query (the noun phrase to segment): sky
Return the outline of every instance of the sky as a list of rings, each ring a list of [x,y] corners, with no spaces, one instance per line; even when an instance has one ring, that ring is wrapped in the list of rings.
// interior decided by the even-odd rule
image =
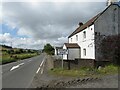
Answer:
[[[50,43],[53,46],[61,46],[68,41],[68,36],[78,27],[78,23],[81,22],[85,23],[87,21],[94,16],[102,11],[106,8],[106,0],[102,0],[105,2],[87,2],[91,0],[89,0],[85,2],[74,2],[74,0],[73,1],[67,2],[56,2],[58,1],[52,2],[37,2],[39,1],[33,2],[23,2],[25,1],[19,2],[11,2],[5,1],[7,2],[2,2],[2,4],[0,4],[0,8],[2,12],[1,14],[0,12],[0,17],[2,16],[2,18],[0,18],[0,30],[1,30],[0,35],[0,44],[11,45],[12,45],[12,47],[22,48],[33,49],[42,49],[43,47],[46,43]]]

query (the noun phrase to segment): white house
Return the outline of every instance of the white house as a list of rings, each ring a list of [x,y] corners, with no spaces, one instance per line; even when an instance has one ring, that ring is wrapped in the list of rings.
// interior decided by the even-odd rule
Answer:
[[[58,54],[59,49],[62,49],[62,47],[54,47],[55,51],[54,54],[57,59],[63,58],[61,57],[63,56]]]
[[[63,55],[63,59],[66,60],[74,60],[78,58],[85,59],[97,59],[101,56],[97,53],[99,53],[96,48],[96,43],[100,41],[96,41],[96,37],[98,37],[102,35],[103,36],[113,35],[117,35],[120,31],[120,6],[117,4],[112,4],[110,5],[103,11],[97,15],[95,16],[84,24],[80,23],[79,22],[79,27],[70,35],[69,35],[68,39],[68,43],[66,43],[63,45],[63,49],[68,49],[68,55]]]
[[[67,55],[63,55],[63,59],[66,60],[73,60],[75,58],[80,58],[80,48],[78,44],[76,43],[65,43],[63,47],[63,49],[67,49],[68,53]],[[74,53],[74,54],[73,55],[73,53]]]

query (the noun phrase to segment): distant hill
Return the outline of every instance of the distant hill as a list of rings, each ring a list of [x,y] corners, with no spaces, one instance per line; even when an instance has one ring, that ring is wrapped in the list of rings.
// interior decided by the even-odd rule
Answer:
[[[13,48],[10,46],[4,45],[0,45],[0,48],[11,49]]]
[[[10,50],[11,49],[15,51],[18,50],[22,49],[21,50],[33,52],[40,51],[40,50],[29,49],[17,48],[13,48],[10,46],[4,45],[0,45],[0,49],[3,50]]]

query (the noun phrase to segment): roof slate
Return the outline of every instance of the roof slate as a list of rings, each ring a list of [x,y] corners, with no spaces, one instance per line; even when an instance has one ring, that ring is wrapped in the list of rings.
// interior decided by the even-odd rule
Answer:
[[[64,43],[67,48],[80,48],[78,44],[76,43]]]
[[[69,37],[73,36],[74,35],[83,30],[89,26],[91,26],[98,17],[99,17],[100,13],[99,14],[95,16],[87,22],[80,27],[77,28]]]

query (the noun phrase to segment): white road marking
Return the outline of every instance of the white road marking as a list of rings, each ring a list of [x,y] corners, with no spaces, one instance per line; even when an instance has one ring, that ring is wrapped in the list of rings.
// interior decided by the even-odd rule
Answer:
[[[20,66],[24,64],[25,63],[20,63],[22,64],[19,64],[15,66],[14,66],[9,70],[11,71],[15,69],[20,67]]]
[[[25,63],[20,63],[22,64],[17,64],[20,66],[24,64]]]
[[[39,67],[36,73],[38,73],[40,69],[40,67]]]
[[[41,74],[43,74],[43,69],[42,67]]]
[[[41,74],[43,74],[43,73],[44,69],[43,71],[44,67],[44,63],[43,66],[43,67],[41,71]]]
[[[19,65],[15,66],[14,66],[9,70],[11,71],[19,67]]]
[[[45,58],[44,58],[37,71],[36,74],[39,72],[45,60]],[[43,74],[43,69],[41,70],[42,72]]]
[[[41,67],[43,63],[45,60],[45,58],[40,65],[40,67]]]

